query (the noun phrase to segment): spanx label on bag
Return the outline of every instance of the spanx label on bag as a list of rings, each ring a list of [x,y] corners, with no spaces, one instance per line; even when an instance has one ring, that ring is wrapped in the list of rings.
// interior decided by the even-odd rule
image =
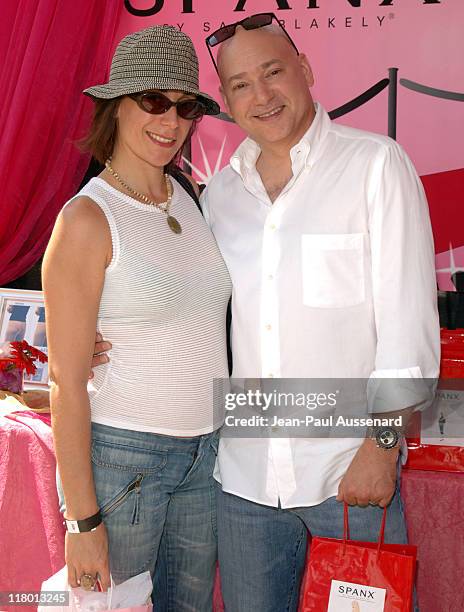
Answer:
[[[385,603],[386,589],[335,580],[332,580],[329,602],[327,612],[383,612]]]

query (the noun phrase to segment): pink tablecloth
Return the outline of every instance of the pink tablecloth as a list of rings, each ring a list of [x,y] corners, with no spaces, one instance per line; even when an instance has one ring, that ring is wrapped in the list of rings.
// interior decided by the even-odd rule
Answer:
[[[25,412],[0,418],[0,591],[40,590],[41,582],[64,566],[64,534],[55,485],[55,463],[48,417]],[[402,478],[402,488],[411,543],[418,545],[418,590],[421,612],[464,612],[464,475],[404,470]],[[216,588],[215,612],[222,610],[219,588]],[[27,608],[1,606],[1,610],[26,612]]]
[[[28,411],[0,417],[0,591],[23,591],[40,590],[41,582],[64,566],[64,530],[58,504],[55,481],[55,459],[53,449],[49,415],[37,415]],[[1,610],[24,612],[33,608],[0,605]]]
[[[408,470],[404,470],[402,477],[402,492],[410,542],[418,546],[418,564],[417,587],[421,612],[464,612],[464,473],[453,473]]]

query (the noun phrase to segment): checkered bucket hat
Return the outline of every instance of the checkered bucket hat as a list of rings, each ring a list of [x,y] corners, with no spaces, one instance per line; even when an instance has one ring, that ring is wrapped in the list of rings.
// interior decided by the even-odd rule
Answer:
[[[84,89],[83,93],[93,98],[108,99],[153,89],[168,90],[177,90],[196,95],[205,105],[207,109],[206,114],[213,115],[220,113],[220,107],[211,97],[199,90],[199,76],[198,59],[192,42],[189,37],[172,26],[154,26],[128,35],[122,39],[117,47],[112,61],[109,82]]]

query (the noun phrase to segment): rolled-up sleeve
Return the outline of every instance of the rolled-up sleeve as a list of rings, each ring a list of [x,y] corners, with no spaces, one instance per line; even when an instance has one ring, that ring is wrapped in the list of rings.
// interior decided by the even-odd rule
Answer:
[[[429,399],[439,373],[440,343],[434,249],[428,206],[422,184],[409,158],[397,143],[390,141],[381,150],[373,165],[369,189],[369,225],[373,295],[377,342],[375,368],[371,375],[368,387],[369,411],[374,412],[386,412],[419,405]]]

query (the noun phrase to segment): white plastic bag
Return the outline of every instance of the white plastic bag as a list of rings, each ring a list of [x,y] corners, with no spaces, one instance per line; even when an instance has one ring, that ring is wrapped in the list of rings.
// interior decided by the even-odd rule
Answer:
[[[70,588],[67,579],[67,570],[66,566],[42,583],[41,593],[53,591],[69,592],[69,606],[53,606],[53,612],[104,612],[116,609],[125,610],[137,608],[137,612],[151,612],[152,606],[149,599],[152,591],[152,582],[150,572],[146,571],[116,586],[111,579],[111,586],[107,592],[87,591],[81,588]],[[37,612],[50,612],[49,606],[39,604]]]

